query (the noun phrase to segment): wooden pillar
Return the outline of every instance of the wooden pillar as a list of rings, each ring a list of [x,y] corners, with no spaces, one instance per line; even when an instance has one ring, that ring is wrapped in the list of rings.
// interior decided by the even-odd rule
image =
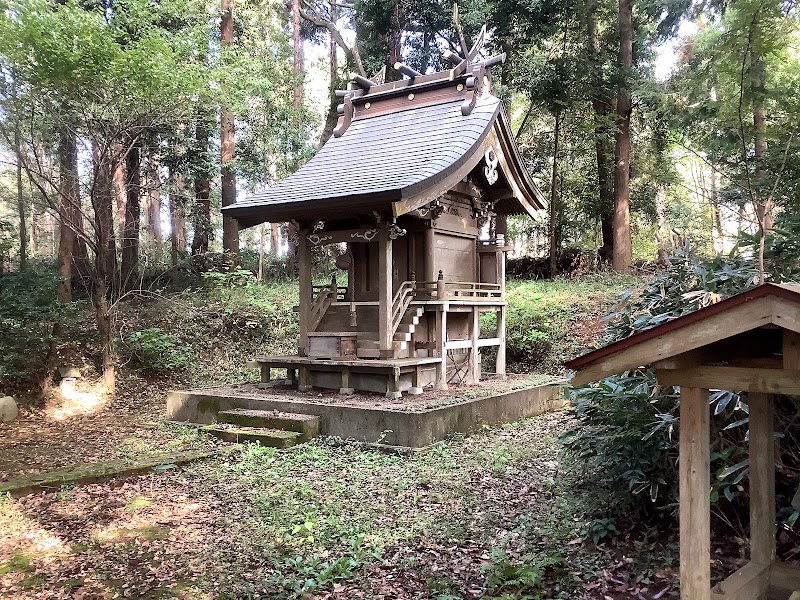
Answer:
[[[425,231],[425,243],[424,266],[425,273],[422,280],[430,282],[435,281],[436,277],[435,258],[435,231],[432,225],[427,229]]]
[[[748,393],[749,413],[749,454],[750,466],[749,470],[750,492],[750,541],[751,549],[750,556],[751,562],[763,565],[770,565],[775,559],[776,550],[775,543],[776,515],[775,500],[775,455],[774,432],[774,400],[772,394],[758,393]]]
[[[680,582],[681,600],[711,600],[710,548],[710,477],[709,414],[708,389],[681,387],[679,457]]]
[[[341,386],[339,390],[339,394],[344,395],[351,395],[354,393],[354,389],[352,385],[352,378],[350,369],[347,367],[343,367],[341,374]]]
[[[407,393],[410,395],[421,395],[424,391],[421,385],[421,366],[417,365],[412,373],[412,386],[409,388]]]
[[[471,333],[471,343],[472,345],[470,354],[469,383],[479,383],[481,372],[480,353],[479,349],[480,325],[480,312],[477,307],[474,307],[472,312]]]
[[[386,399],[400,399],[402,395],[400,389],[400,370],[398,367],[394,367],[389,374],[388,379],[388,389],[386,393]]]
[[[312,301],[312,258],[311,247],[307,237],[307,231],[301,229],[298,234],[298,241],[297,248],[299,272],[299,330],[298,353],[301,356],[308,356],[308,336],[310,324],[310,313]]]
[[[506,271],[506,266],[505,262],[506,256],[505,250],[501,250],[496,253],[497,267],[496,265],[497,273],[497,283],[499,284],[503,299],[505,299]],[[505,247],[505,242],[503,237],[502,241],[498,233],[497,242],[499,246]]]
[[[497,310],[496,317],[497,327],[496,332],[496,336],[501,341],[497,348],[496,367],[496,374],[505,376],[506,372],[506,307],[502,306]]]
[[[448,390],[447,377],[446,345],[447,319],[447,312],[444,306],[439,306],[436,314],[435,335],[437,348],[436,355],[441,358],[441,362],[437,364],[436,373],[435,389],[440,390]]]
[[[300,366],[298,369],[298,391],[303,392],[307,392],[312,390],[310,375],[308,367],[304,366]]]
[[[379,264],[378,268],[379,274],[378,288],[379,316],[378,322],[379,345],[381,358],[392,358],[393,352],[391,325],[391,313],[393,297],[393,289],[392,274],[393,270],[392,257],[392,241],[389,237],[388,230],[384,223],[380,230],[377,241],[379,249],[378,256]]]

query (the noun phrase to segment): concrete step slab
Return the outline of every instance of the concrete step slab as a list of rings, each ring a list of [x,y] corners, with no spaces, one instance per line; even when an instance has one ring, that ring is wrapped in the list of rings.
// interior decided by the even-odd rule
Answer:
[[[244,409],[232,409],[219,412],[217,418],[219,423],[231,424],[245,427],[269,429],[276,429],[303,434],[303,442],[319,435],[320,429],[320,420],[318,416],[305,414],[275,411]]]
[[[206,433],[224,441],[232,443],[252,442],[265,446],[282,449],[292,447],[305,441],[302,433],[275,429],[235,427],[228,428],[218,425],[208,425],[201,428]]]

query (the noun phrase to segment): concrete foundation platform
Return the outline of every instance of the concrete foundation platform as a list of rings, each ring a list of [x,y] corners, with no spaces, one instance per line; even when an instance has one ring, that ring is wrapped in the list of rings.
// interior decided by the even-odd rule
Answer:
[[[170,392],[167,397],[167,418],[171,420],[199,423],[213,423],[218,421],[218,412],[234,409],[271,410],[320,416],[320,434],[364,442],[416,449],[423,448],[439,441],[453,433],[469,433],[483,426],[511,422],[524,417],[534,416],[563,407],[566,403],[561,396],[562,382],[554,382],[471,399],[456,399],[452,403],[439,406],[417,408],[411,405],[405,409],[355,406],[344,403],[324,403],[304,400],[302,394],[266,397],[254,390],[249,394],[239,386],[233,387]]]

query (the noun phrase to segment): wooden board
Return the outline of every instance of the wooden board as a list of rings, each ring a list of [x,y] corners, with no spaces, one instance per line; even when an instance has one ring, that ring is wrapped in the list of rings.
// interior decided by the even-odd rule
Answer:
[[[663,385],[696,386],[702,385],[711,388],[735,391],[742,391],[785,394],[794,395],[800,394],[800,370],[770,369],[747,367],[700,366],[681,369],[656,369],[657,380]]]
[[[769,585],[770,571],[770,566],[757,564],[751,562],[738,570],[715,587],[712,596],[712,600],[759,600],[767,589]]]

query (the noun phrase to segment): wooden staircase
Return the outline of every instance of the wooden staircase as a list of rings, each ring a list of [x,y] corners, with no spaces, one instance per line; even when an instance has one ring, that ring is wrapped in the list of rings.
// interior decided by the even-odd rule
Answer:
[[[418,307],[408,307],[402,317],[393,336],[393,358],[408,358],[413,355],[412,342],[414,334],[424,312],[424,308]],[[377,333],[359,333],[357,345],[357,358],[380,358],[380,345]]]

